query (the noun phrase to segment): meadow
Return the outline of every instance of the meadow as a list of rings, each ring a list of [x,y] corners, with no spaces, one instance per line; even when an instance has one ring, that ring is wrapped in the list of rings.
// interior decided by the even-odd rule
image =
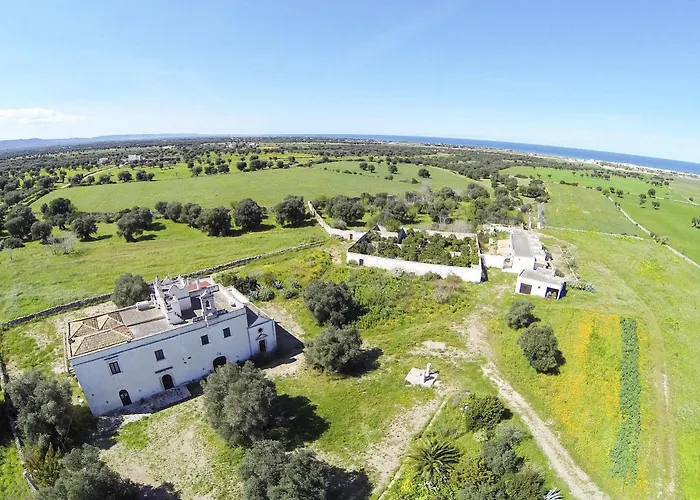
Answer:
[[[400,164],[393,180],[386,180],[386,164],[378,165],[376,173],[362,172],[357,161],[338,161],[306,167],[294,167],[286,169],[272,169],[249,172],[234,171],[230,173],[207,176],[203,174],[198,177],[185,176],[159,180],[156,167],[156,180],[149,182],[135,182],[73,187],[53,191],[32,204],[33,210],[38,211],[41,204],[57,197],[69,198],[81,211],[117,211],[134,205],[153,207],[157,200],[169,201],[194,202],[204,207],[229,206],[230,202],[247,197],[252,198],[262,205],[272,206],[289,194],[304,196],[308,200],[322,195],[333,196],[340,194],[351,196],[357,196],[364,192],[400,194],[418,189],[423,182],[428,182],[434,190],[447,186],[459,191],[465,189],[472,180],[448,170],[430,167],[431,179],[422,179],[416,175],[419,167],[409,164]],[[416,186],[409,181],[416,178],[419,182]],[[354,174],[343,173],[346,169]]]
[[[115,279],[125,272],[143,275],[147,281],[155,277],[189,272],[249,256],[289,247],[305,242],[325,238],[325,234],[317,225],[298,228],[281,228],[268,219],[265,223],[266,230],[251,232],[227,237],[211,238],[198,230],[159,218],[158,230],[146,231],[138,242],[128,243],[116,233],[116,224],[99,224],[96,240],[87,242],[76,242],[75,252],[65,255],[54,255],[49,247],[33,241],[24,248],[0,252],[0,263],[6,283],[0,295],[0,322],[52,306],[111,291]]]

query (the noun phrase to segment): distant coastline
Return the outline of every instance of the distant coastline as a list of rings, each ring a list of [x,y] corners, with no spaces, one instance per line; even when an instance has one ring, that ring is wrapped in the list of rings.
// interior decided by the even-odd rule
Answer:
[[[425,143],[435,143],[476,147],[505,150],[532,154],[540,156],[553,157],[586,163],[609,162],[625,168],[647,168],[653,170],[700,175],[700,163],[696,163],[683,161],[610,152],[544,145],[468,139],[410,136],[369,135],[355,134],[333,134],[331,135],[313,135],[309,137],[350,138],[398,142]]]

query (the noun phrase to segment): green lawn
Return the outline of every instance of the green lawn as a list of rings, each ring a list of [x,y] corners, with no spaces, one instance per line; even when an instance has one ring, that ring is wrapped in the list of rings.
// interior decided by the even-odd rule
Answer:
[[[68,197],[82,211],[115,211],[136,205],[153,207],[156,201],[162,200],[167,201],[196,202],[205,207],[228,206],[233,201],[249,197],[264,205],[269,206],[276,204],[289,194],[301,195],[308,199],[323,195],[358,195],[364,192],[401,194],[421,187],[410,183],[411,178],[427,182],[435,189],[447,186],[462,191],[472,180],[448,170],[430,167],[431,179],[423,180],[417,176],[418,166],[406,164],[399,165],[399,172],[392,181],[383,179],[388,173],[386,164],[379,164],[374,174],[360,171],[358,161],[339,161],[308,167],[299,167],[246,172],[233,171],[228,174],[193,177],[186,175],[181,166],[164,172],[181,172],[180,177],[144,182],[135,182],[75,187],[53,191],[33,204],[32,208],[37,212],[41,204],[57,197]],[[359,173],[354,175],[342,173],[345,169]]]
[[[159,220],[164,228],[158,231],[146,231],[144,241],[129,244],[116,235],[116,225],[100,223],[96,241],[77,243],[75,252],[68,255],[53,255],[49,248],[36,242],[29,243],[26,248],[0,252],[0,267],[7,283],[0,295],[0,322],[62,303],[111,291],[115,278],[125,272],[141,274],[147,279],[168,274],[186,273],[249,256],[293,246],[306,241],[325,238],[325,233],[317,226],[298,228],[280,228],[276,226],[269,230],[219,238],[208,237],[201,231],[165,220]]]
[[[668,236],[670,240],[670,245],[679,251],[696,261],[700,263],[700,229],[692,227],[691,222],[693,218],[700,218],[700,206],[665,200],[658,200],[660,208],[655,210],[651,204],[653,200],[649,199],[644,206],[640,207],[636,197],[626,196],[622,198],[614,198],[632,218],[652,232],[659,236]]]
[[[551,198],[545,207],[546,226],[559,227],[622,234],[638,235],[642,232],[619,212],[599,191],[559,184],[548,184],[547,188]]]

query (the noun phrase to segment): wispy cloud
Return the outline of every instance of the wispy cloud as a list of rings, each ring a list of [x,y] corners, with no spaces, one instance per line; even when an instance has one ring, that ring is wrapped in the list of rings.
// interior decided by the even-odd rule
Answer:
[[[18,108],[16,109],[0,109],[0,121],[7,121],[19,124],[46,124],[73,123],[87,119],[86,117],[78,115],[67,114],[54,109],[44,108]]]

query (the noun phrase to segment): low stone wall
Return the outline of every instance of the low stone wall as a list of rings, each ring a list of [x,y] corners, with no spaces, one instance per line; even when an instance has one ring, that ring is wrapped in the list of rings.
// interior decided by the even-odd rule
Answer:
[[[359,265],[379,268],[387,270],[394,270],[398,269],[415,274],[422,275],[433,272],[446,279],[450,275],[456,275],[465,281],[474,282],[481,282],[484,274],[480,265],[469,267],[463,267],[424,263],[367,255],[351,252],[347,252],[347,262],[354,262]]]
[[[90,305],[107,301],[111,298],[111,293],[108,293],[100,295],[78,300],[69,303],[56,306],[34,313],[16,318],[0,324],[0,328],[6,328],[14,326],[39,318],[45,317],[72,309],[81,308]],[[322,241],[313,241],[292,247],[240,259],[216,266],[200,270],[184,275],[187,277],[194,277],[207,275],[263,258],[269,257],[288,252],[308,248],[322,244]]]

